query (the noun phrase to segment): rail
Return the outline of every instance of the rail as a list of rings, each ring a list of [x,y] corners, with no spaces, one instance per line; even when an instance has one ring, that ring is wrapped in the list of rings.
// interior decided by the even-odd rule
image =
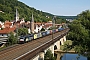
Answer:
[[[62,31],[57,33],[53,34],[53,38],[52,40],[52,35],[50,35],[43,37],[39,39],[34,40],[30,42],[24,44],[20,44],[11,48],[5,50],[0,52],[0,60],[29,60],[33,58],[38,54],[46,49],[58,40],[64,36],[68,33],[69,29],[66,29]]]
[[[38,54],[43,51],[47,48],[53,44],[57,41],[68,33],[69,29],[67,29],[67,31],[65,33],[61,34],[58,36],[43,44],[34,50],[30,52],[28,52],[28,54],[21,56],[14,60],[29,60],[33,58],[35,56],[37,55],[35,54]]]

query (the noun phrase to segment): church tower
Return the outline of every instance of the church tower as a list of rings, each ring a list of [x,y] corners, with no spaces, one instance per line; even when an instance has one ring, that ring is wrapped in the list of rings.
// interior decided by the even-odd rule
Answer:
[[[16,22],[19,21],[19,14],[16,8],[16,17],[15,18]]]
[[[30,23],[31,24],[31,28],[29,29],[31,29],[31,33],[34,33],[34,23],[33,12],[32,15],[32,19]]]

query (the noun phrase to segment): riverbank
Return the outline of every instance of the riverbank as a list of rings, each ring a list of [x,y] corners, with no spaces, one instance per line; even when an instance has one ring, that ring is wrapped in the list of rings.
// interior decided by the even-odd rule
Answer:
[[[74,51],[66,51],[58,50],[54,50],[55,53],[71,53],[76,54],[76,52]]]

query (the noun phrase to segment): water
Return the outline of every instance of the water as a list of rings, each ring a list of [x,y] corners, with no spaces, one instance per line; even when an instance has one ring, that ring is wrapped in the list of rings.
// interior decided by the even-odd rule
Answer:
[[[66,53],[66,55],[65,53],[61,59],[62,60],[87,60],[87,57],[81,56],[83,55],[74,54]]]

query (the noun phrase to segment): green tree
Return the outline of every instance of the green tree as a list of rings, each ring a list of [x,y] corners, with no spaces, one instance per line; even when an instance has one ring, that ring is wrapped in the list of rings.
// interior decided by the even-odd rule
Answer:
[[[75,46],[75,51],[81,54],[85,53],[83,52],[88,52],[89,51],[90,53],[90,50],[89,46],[90,48],[89,42],[90,44],[90,25],[89,27],[90,23],[89,25],[90,21],[90,11],[89,10],[85,10],[87,11],[84,11],[80,14],[78,16],[78,20],[73,21],[69,26],[70,30],[69,34],[68,35],[68,39],[74,40],[73,41],[73,46]]]
[[[17,43],[17,37],[15,37],[15,36],[12,32],[8,35],[10,35],[8,38],[7,42],[7,46],[12,45]]]
[[[26,28],[19,28],[18,31],[18,35],[27,35],[28,33],[28,29]]]
[[[70,46],[67,42],[67,44],[64,44],[64,46],[63,51],[65,51],[66,52],[70,50]]]
[[[50,49],[48,50],[47,51],[44,57],[44,60],[55,60],[55,56],[54,58],[53,55]]]
[[[90,29],[90,10],[85,10],[87,11],[84,11],[80,14],[78,16],[78,20],[80,20],[82,25],[85,26],[86,29]]]
[[[15,15],[14,17],[16,11],[16,7],[18,11],[20,16],[18,17],[23,18],[27,21],[30,21],[31,20],[30,16],[32,15],[32,12],[35,12],[33,13],[34,17],[34,20],[37,22],[41,22],[39,21],[46,22],[49,20],[51,20],[51,18],[53,15],[49,13],[44,12],[37,10],[34,8],[32,8],[17,0],[0,0],[0,11],[2,11],[3,11],[5,15],[2,15],[0,14],[2,17],[1,19],[4,21],[2,18],[6,19],[5,20],[9,19],[7,20],[14,20]],[[47,16],[50,18],[45,17]],[[1,13],[2,12],[0,12],[0,13]]]

